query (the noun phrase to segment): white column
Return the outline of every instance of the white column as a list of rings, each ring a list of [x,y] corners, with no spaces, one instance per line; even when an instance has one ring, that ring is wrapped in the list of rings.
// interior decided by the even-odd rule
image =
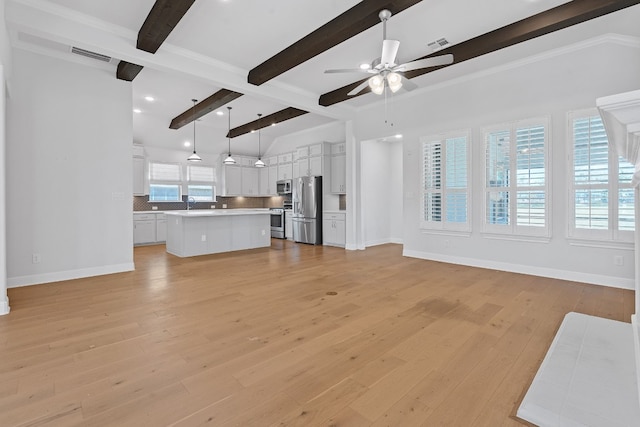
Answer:
[[[0,176],[0,315],[8,314],[10,309],[7,291],[6,244],[6,171],[6,99],[4,66],[0,66],[0,165],[2,165]]]

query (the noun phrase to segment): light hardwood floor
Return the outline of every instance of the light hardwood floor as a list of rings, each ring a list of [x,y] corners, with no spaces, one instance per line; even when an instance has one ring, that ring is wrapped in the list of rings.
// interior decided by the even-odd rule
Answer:
[[[575,311],[629,322],[633,307],[633,292],[537,277],[459,266],[401,257],[401,245],[385,245],[355,252],[274,240],[271,248],[183,259],[166,254],[163,246],[135,248],[135,272],[8,290],[12,312],[0,318],[0,426],[190,426],[194,425],[285,426],[519,426],[515,413],[566,312]]]

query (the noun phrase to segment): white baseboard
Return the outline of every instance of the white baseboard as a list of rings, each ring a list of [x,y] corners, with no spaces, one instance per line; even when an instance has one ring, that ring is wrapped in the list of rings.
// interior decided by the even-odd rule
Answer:
[[[10,308],[8,298],[4,297],[0,300],[0,315],[5,315],[9,313],[10,312]]]
[[[471,258],[450,256],[436,253],[431,253],[404,249],[403,256],[422,259],[476,267],[531,275],[598,285],[632,290],[635,289],[635,283],[633,279],[593,274],[580,272],[547,268],[492,261]]]
[[[639,403],[640,405],[640,324],[640,320],[638,317],[638,313],[631,315],[631,320],[634,339],[634,345],[636,368],[636,372],[638,388]]]
[[[12,277],[7,278],[7,287],[11,288],[48,283],[81,278],[132,271],[135,270],[134,263],[119,264],[72,270],[63,271],[31,275]]]
[[[388,238],[373,240],[365,242],[365,247],[375,246],[380,245],[392,243],[395,244],[401,244],[403,243],[402,239],[390,237],[391,238]]]

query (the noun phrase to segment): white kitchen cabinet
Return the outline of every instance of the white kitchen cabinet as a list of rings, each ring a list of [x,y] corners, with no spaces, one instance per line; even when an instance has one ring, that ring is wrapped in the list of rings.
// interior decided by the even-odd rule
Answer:
[[[346,155],[342,154],[338,155],[331,155],[331,164],[330,187],[331,193],[342,194],[346,194]]]
[[[155,214],[134,214],[134,245],[154,243],[156,242],[156,218]]]
[[[277,195],[277,192],[276,183],[278,179],[278,168],[276,163],[275,165],[269,166],[268,169],[269,170],[268,175],[269,179],[268,184],[268,195]]]
[[[268,196],[272,194],[270,193],[269,192],[269,167],[264,167],[259,169],[259,195],[262,196]]]
[[[324,157],[322,156],[317,156],[315,157],[310,157],[297,160],[294,164],[293,177],[312,176],[322,176],[325,174],[323,173]]]
[[[144,172],[145,168],[145,159],[141,157],[133,157],[133,196],[143,196],[145,193],[145,176]]]
[[[165,214],[156,214],[156,242],[166,242],[167,226],[167,220]]]
[[[331,155],[335,155],[346,154],[346,144],[344,143],[333,143],[335,144],[331,144]]]
[[[222,196],[242,196],[242,169],[240,166],[232,165],[222,165],[223,181],[224,185],[223,190],[224,190]]]
[[[293,240],[293,236],[292,217],[293,211],[288,209],[286,210],[285,211],[285,238],[288,240]]]
[[[241,195],[246,196],[259,196],[259,169],[252,165],[253,166],[243,167],[241,169]]]
[[[313,144],[308,146],[308,156],[311,157],[321,156],[325,154],[324,149],[325,143],[316,143],[318,144]]]
[[[323,244],[331,246],[345,247],[346,243],[346,218],[344,213],[339,213],[323,212]]]
[[[292,161],[287,163],[279,163],[277,167],[278,172],[277,179],[279,180],[292,179],[293,177],[293,165]],[[291,155],[288,156],[291,157]]]

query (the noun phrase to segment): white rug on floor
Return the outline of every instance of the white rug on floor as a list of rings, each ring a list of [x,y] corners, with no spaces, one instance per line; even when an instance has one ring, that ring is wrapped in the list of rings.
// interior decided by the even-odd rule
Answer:
[[[590,426],[595,427],[640,426],[640,409],[635,362],[633,330],[630,324],[572,312],[566,315],[538,371],[517,412],[518,417],[540,427],[563,426]]]

